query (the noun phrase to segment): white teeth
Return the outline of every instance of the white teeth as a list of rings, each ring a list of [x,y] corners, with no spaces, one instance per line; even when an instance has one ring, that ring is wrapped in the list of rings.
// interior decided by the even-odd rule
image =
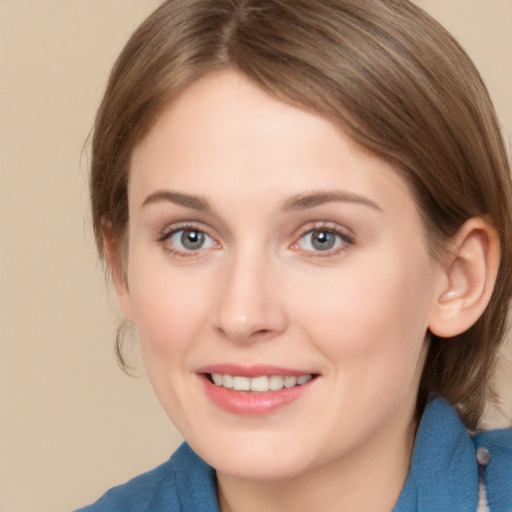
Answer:
[[[222,386],[226,388],[231,389],[233,388],[233,377],[230,375],[222,375]]]
[[[214,373],[211,375],[214,383],[218,386],[222,386],[223,380],[222,374]]]
[[[252,378],[239,376],[225,375],[227,374],[211,373],[212,382],[217,386],[238,391],[250,391],[259,392],[278,391],[284,388],[290,388],[303,385],[312,380],[312,374],[303,375],[299,377],[291,376],[281,376],[277,375],[267,376],[260,376]]]
[[[290,376],[286,376],[284,380],[284,385],[286,388],[290,388],[294,387],[297,383],[297,377]]]
[[[302,375],[304,376],[300,376],[297,380],[297,384],[299,385],[303,385],[308,382],[312,379],[312,375]]]
[[[235,376],[233,378],[233,389],[239,391],[249,391],[251,388],[251,379],[247,377]]]
[[[262,376],[260,377],[252,378],[251,381],[251,390],[254,391],[261,392],[265,392],[269,391],[269,378],[266,376]]]
[[[271,376],[269,380],[270,380],[269,384],[270,390],[276,391],[282,389],[284,386],[284,377],[274,375],[276,376]]]

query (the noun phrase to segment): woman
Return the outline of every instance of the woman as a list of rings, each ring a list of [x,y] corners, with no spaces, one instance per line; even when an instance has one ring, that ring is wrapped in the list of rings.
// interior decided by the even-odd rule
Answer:
[[[187,441],[167,463],[109,492],[86,511],[419,510],[509,510],[512,506],[512,432],[504,430],[475,434],[486,402],[493,397],[489,382],[504,333],[512,286],[511,182],[509,164],[492,104],[473,64],[453,39],[423,11],[404,0],[172,0],[164,3],[132,36],[114,67],[96,122],[92,150],[91,191],[94,228],[100,253],[107,261],[122,310],[136,328],[147,372],[161,404]]]

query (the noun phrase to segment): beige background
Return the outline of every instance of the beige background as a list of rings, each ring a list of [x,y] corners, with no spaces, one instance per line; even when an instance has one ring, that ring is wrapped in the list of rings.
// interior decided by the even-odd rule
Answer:
[[[118,370],[112,350],[113,333],[118,313],[115,305],[110,304],[91,238],[87,208],[87,157],[81,154],[111,63],[132,29],[159,3],[154,0],[0,0],[0,512],[56,512],[70,510],[94,499],[107,488],[165,460],[180,440],[158,405],[145,378],[128,378]],[[417,0],[456,35],[476,61],[488,83],[509,140],[512,133],[512,0]],[[504,394],[511,394],[512,382],[503,380]]]

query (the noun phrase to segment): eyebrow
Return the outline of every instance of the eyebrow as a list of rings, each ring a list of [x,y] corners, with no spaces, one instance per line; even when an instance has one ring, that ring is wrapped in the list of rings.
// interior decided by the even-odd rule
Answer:
[[[149,195],[142,204],[142,207],[151,204],[162,202],[170,202],[177,205],[201,211],[210,211],[211,209],[209,204],[205,199],[195,195],[191,195],[173,191],[159,190]]]
[[[380,212],[384,211],[375,202],[363,196],[351,192],[341,191],[322,191],[305,194],[298,194],[288,199],[283,205],[281,209],[284,212],[302,210],[316,207],[329,202],[338,202],[358,204],[372,208]]]
[[[299,194],[291,197],[285,201],[281,208],[282,212],[298,211],[316,207],[329,202],[339,202],[357,204],[369,207],[381,212],[383,211],[376,203],[365,197],[351,192],[341,191],[323,191],[304,194]],[[149,195],[142,204],[142,207],[151,204],[162,202],[169,202],[199,211],[211,211],[211,208],[207,200],[199,196],[172,191],[160,190]]]

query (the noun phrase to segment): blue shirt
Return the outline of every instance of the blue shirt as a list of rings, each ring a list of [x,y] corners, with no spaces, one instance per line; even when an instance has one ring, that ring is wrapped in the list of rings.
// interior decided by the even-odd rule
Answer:
[[[417,435],[409,474],[393,512],[477,512],[479,496],[479,480],[485,482],[485,490],[490,512],[512,512],[512,430],[493,430],[484,432],[476,436],[470,436],[458,416],[454,408],[441,398],[435,398],[426,407]],[[76,512],[218,512],[215,478],[215,472],[184,443],[168,461],[154,469],[110,490],[97,502]],[[484,449],[486,466],[477,464],[477,448]]]

